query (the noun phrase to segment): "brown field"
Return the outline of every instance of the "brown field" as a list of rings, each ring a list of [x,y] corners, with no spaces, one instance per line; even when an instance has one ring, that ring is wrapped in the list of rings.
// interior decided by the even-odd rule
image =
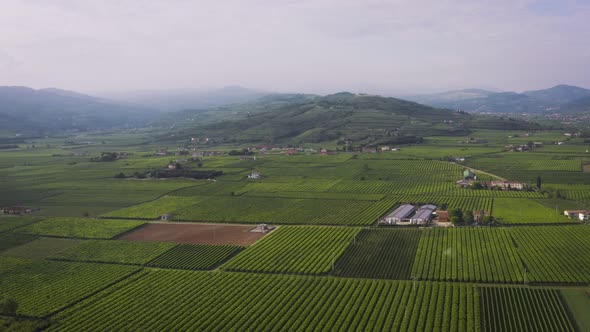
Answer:
[[[216,224],[175,223],[151,223],[136,230],[126,234],[119,238],[119,240],[140,241],[169,242],[191,244],[205,244],[236,245],[246,246],[255,242],[265,235],[261,233],[250,232],[255,226]]]
[[[585,172],[590,173],[590,164],[587,164],[583,165],[583,172]]]

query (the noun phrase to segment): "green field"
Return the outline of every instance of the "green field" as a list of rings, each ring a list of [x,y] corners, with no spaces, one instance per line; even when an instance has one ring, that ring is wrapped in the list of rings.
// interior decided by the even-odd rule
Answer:
[[[418,279],[434,280],[507,283],[523,281],[523,268],[516,248],[514,246],[508,230],[501,228],[479,228],[475,229],[461,228],[459,229],[428,229],[422,234],[411,274]]]
[[[0,292],[4,297],[16,300],[19,305],[18,314],[27,316],[44,317],[80,300],[122,279],[136,271],[134,267],[111,265],[105,265],[43,261],[38,261],[15,267],[3,273],[0,279]],[[0,258],[1,262],[5,258]]]
[[[349,277],[392,279],[410,279],[412,267],[416,253],[419,244],[422,231],[417,229],[395,229],[378,230],[368,229],[362,231],[341,257],[335,264],[334,275]]]
[[[359,233],[361,228],[312,227],[294,227],[284,226],[274,231],[269,235],[244,251],[224,265],[222,269],[230,271],[255,271],[277,273],[324,274],[331,270],[335,262]]]
[[[113,263],[139,265],[143,265],[176,246],[170,243],[144,242],[133,242],[113,240],[89,240],[82,244],[50,257],[51,259],[71,261],[88,262]]]
[[[583,284],[590,284],[590,257],[584,253],[590,251],[590,228],[585,226],[555,226],[553,227],[531,227],[510,229],[510,233],[518,246],[517,250],[527,267],[526,277],[528,282],[572,283]]]
[[[238,246],[222,245],[199,245],[181,244],[169,250],[152,260],[148,265],[153,267],[177,269],[194,270],[207,270],[212,269],[228,259],[242,250],[243,248]]]
[[[544,206],[534,200],[527,199],[501,198],[495,198],[493,205],[493,213],[499,223],[506,224],[531,224],[570,223],[578,221],[576,220],[569,219],[559,212],[555,210]]]
[[[305,144],[306,148],[340,150],[335,156],[306,152],[291,157],[273,149],[267,154],[257,150],[255,160],[232,155],[198,157],[199,167],[190,154],[215,149],[227,152],[257,145],[198,144],[145,132],[66,134],[62,137],[28,138],[20,147],[0,151],[0,207],[22,205],[41,209],[24,217],[0,216],[0,301],[13,298],[18,304],[18,316],[0,314],[0,330],[42,330],[49,324],[48,331],[266,331],[585,331],[589,329],[590,229],[585,223],[563,217],[563,209],[586,210],[590,208],[590,178],[581,166],[589,162],[587,138],[573,138],[558,147],[550,142],[564,139],[563,131],[477,130],[452,136],[435,136],[446,124],[438,123],[429,128],[407,122],[410,129],[430,133],[420,144],[386,144],[401,150],[378,153],[340,152],[348,145],[339,137],[324,144]],[[171,214],[170,224],[184,222],[266,224],[279,227],[249,246],[121,241],[117,238],[165,214]],[[487,211],[496,220],[490,226],[426,227],[378,226],[377,220],[401,204],[435,204],[440,210]],[[474,168],[480,182],[499,178],[526,183],[534,189],[541,178],[541,189],[517,190],[464,189],[456,186],[466,168]],[[163,168],[176,159],[187,169],[221,171],[225,174],[211,180],[182,178],[140,179],[133,177]],[[126,151],[129,157],[111,162],[90,162],[90,158],[109,151]],[[507,144],[526,144],[531,140],[545,143],[529,152],[506,152]],[[187,146],[189,155],[154,156],[154,152],[167,147],[171,152]],[[375,120],[353,115],[359,123],[350,123],[340,135]],[[261,179],[246,179],[253,170],[262,173]],[[71,145],[70,140],[94,141],[88,145]],[[302,141],[319,133],[312,131],[301,134]],[[479,143],[464,143],[474,137]]]
[[[33,259],[43,258],[60,253],[63,251],[83,243],[84,240],[60,238],[40,238],[35,240],[1,252],[0,255],[5,256]]]
[[[480,331],[479,318],[479,305],[477,288],[469,285],[457,285],[434,283],[419,283],[350,279],[301,277],[246,274],[169,271],[151,271],[136,281],[100,295],[98,300],[85,301],[57,316],[57,323],[49,331],[76,331],[85,330],[100,331],[129,330],[141,326],[142,331],[159,331],[166,329],[183,331],[190,330],[224,331],[242,330],[246,327],[258,330],[278,329],[288,331],[309,329],[318,330],[367,330],[468,331]],[[173,305],[175,310],[162,310]],[[159,294],[156,301],[153,294]]]
[[[513,288],[503,287],[481,287],[480,291],[482,319],[485,331],[576,331],[567,314],[566,309],[563,305],[558,290]]]
[[[19,246],[32,241],[36,239],[36,236],[17,234],[0,234],[0,252],[11,248]]]
[[[143,225],[143,221],[129,221],[102,219],[78,218],[50,218],[39,222],[19,228],[17,233],[40,235],[49,236],[83,238],[110,239],[117,235]]]

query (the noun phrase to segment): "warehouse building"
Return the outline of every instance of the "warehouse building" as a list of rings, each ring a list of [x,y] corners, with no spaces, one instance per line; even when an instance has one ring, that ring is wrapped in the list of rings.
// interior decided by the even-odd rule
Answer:
[[[403,204],[396,209],[385,217],[385,223],[390,224],[395,224],[402,221],[412,214],[415,210],[415,206],[408,204]]]

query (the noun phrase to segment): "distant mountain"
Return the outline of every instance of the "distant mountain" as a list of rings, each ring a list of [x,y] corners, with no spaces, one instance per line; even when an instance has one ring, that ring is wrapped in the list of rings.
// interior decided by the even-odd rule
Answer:
[[[589,97],[581,98],[565,104],[561,106],[561,111],[565,113],[590,113],[590,95]]]
[[[572,102],[578,99],[590,97],[590,90],[583,88],[574,86],[566,85],[557,85],[557,86],[547,89],[533,91],[529,91],[523,92],[523,96],[524,95],[528,96],[540,101],[555,105],[560,105]]]
[[[132,103],[165,111],[178,111],[192,109],[209,109],[226,105],[249,102],[266,95],[271,94],[270,92],[250,89],[238,86],[229,86],[218,89],[183,89],[161,90],[146,90],[130,92],[109,93],[105,93],[104,96],[110,99]]]
[[[547,89],[532,91],[527,91],[522,93],[508,92],[495,93],[490,91],[474,89],[452,91],[444,93],[426,95],[408,96],[408,99],[435,107],[440,107],[470,112],[503,113],[521,113],[568,112],[573,108],[563,106],[576,100],[590,96],[590,90],[578,87],[566,85],[560,85]]]
[[[378,96],[343,92],[327,96],[297,95],[281,95],[265,97],[253,103],[228,107],[228,112],[236,111],[235,118],[211,124],[188,126],[180,130],[174,130],[174,138],[170,135],[162,136],[163,140],[206,136],[219,143],[289,143],[293,144],[326,142],[335,140],[343,142],[351,141],[355,144],[369,145],[414,143],[420,141],[421,137],[437,135],[467,135],[471,129],[482,128],[501,128],[524,129],[536,128],[536,125],[521,121],[476,115],[435,108],[404,100]],[[242,112],[247,109],[253,112]]]
[[[159,112],[142,106],[129,105],[65,90],[51,88],[37,90],[26,87],[0,87],[0,116],[3,120],[0,124],[0,128],[15,131],[46,133],[65,130],[86,130],[143,126],[157,117]]]

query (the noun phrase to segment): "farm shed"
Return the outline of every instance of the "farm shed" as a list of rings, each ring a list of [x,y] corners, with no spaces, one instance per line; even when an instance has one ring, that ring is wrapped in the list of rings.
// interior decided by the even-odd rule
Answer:
[[[396,209],[385,217],[385,222],[389,224],[395,224],[402,221],[410,215],[415,211],[415,207],[413,205],[407,204],[403,204]]]
[[[425,205],[420,207],[416,212],[415,215],[410,218],[410,222],[413,224],[422,225],[427,224],[430,220],[433,213],[436,209],[436,206],[432,205],[428,204],[430,205]]]

